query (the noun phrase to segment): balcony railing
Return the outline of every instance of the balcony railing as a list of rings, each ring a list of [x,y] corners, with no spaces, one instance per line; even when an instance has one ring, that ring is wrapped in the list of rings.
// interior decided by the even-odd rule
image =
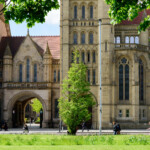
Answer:
[[[3,86],[5,88],[13,89],[17,88],[22,89],[46,89],[50,87],[51,85],[51,83],[31,83],[33,82],[29,83],[17,83],[11,82],[13,83],[4,83]]]
[[[115,44],[115,49],[118,50],[131,50],[132,49],[137,50],[141,50],[150,52],[150,47],[148,46],[143,45],[139,44],[134,44],[136,43],[133,44],[129,43],[131,44],[124,43],[122,44]]]

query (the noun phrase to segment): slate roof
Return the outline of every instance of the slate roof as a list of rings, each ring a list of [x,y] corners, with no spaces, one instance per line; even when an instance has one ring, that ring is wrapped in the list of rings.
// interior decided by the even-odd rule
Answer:
[[[46,50],[47,44],[48,43],[49,48],[52,55],[52,58],[55,59],[60,59],[60,36],[30,36],[37,49],[41,54],[42,56]],[[4,52],[8,44],[9,44],[10,49],[13,57],[14,57],[20,46],[25,39],[27,37],[23,36],[21,37],[2,37],[0,44],[0,59],[2,59],[4,54]]]
[[[132,21],[127,20],[121,21],[123,22],[119,24],[121,25],[139,25],[140,23],[143,19],[144,15],[147,14],[145,15],[150,15],[150,9],[146,10],[138,13],[140,14]],[[144,14],[144,13],[145,13],[145,14]]]

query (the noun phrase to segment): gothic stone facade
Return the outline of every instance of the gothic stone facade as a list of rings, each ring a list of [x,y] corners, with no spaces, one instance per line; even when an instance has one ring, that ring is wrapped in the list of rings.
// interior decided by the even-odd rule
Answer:
[[[120,24],[114,26],[110,24],[110,20],[107,14],[108,7],[103,0],[61,0],[60,37],[31,37],[28,35],[25,37],[10,37],[10,30],[1,20],[0,25],[4,29],[0,28],[0,82],[1,87],[0,91],[1,113],[1,118],[7,120],[11,126],[12,125],[13,115],[13,110],[16,110],[17,114],[17,122],[22,122],[24,109],[29,99],[36,97],[42,102],[44,110],[44,116],[43,125],[51,127],[58,125],[57,112],[57,100],[60,95],[60,90],[59,77],[60,79],[60,84],[64,78],[67,77],[67,73],[71,65],[72,59],[72,53],[75,49],[79,50],[82,61],[88,66],[87,79],[90,83],[91,91],[93,93],[93,97],[97,104],[97,105],[92,108],[92,114],[91,125],[94,129],[99,128],[99,99],[100,95],[99,78],[99,49],[100,45],[99,38],[99,24],[98,20],[102,19],[101,30],[102,70],[102,128],[112,128],[112,122],[115,121],[119,122],[123,128],[147,128],[150,117],[150,53],[149,42],[150,30],[148,29],[144,32],[138,33],[137,29],[138,25],[146,15],[150,15],[150,11],[149,10],[141,12],[137,18],[133,21],[124,21]]]
[[[33,98],[38,98],[41,102],[43,106],[43,127],[52,127],[58,125],[58,108],[54,106],[58,104],[57,100],[58,100],[60,93],[59,86],[60,76],[60,72],[59,68],[60,64],[59,47],[60,40],[59,36],[32,37],[31,38],[29,34],[25,37],[2,37],[0,45],[0,58],[1,64],[0,62],[1,84],[1,119],[6,120],[9,126],[19,126],[23,124],[24,120],[25,112],[25,108],[29,101]]]
[[[148,29],[140,34],[139,35],[137,29],[138,25],[147,14],[150,14],[150,10],[139,13],[139,16],[133,21],[124,21],[120,24],[114,26],[110,24],[110,20],[107,12],[109,7],[105,4],[104,0],[61,0],[61,13],[64,12],[61,16],[61,63],[61,68],[62,78],[66,77],[72,60],[72,52],[75,49],[79,50],[82,61],[88,66],[87,79],[90,83],[91,87],[91,91],[94,95],[98,106],[93,107],[92,112],[92,124],[93,128],[99,128],[99,99],[100,95],[99,78],[100,69],[99,62],[99,51],[100,47],[99,36],[99,19],[102,19],[101,30],[101,41],[102,63],[102,128],[111,128],[113,120],[120,123],[122,127],[129,128],[146,128],[150,119],[150,55],[149,40],[150,30]]]

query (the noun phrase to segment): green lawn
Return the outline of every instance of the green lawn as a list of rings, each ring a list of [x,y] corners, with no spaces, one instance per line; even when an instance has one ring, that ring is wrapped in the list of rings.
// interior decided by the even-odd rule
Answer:
[[[104,150],[149,150],[150,148],[150,135],[115,135],[117,136],[112,135],[92,136],[77,136],[57,135],[0,135],[0,150],[48,150],[52,149],[53,150],[97,150],[101,149]]]

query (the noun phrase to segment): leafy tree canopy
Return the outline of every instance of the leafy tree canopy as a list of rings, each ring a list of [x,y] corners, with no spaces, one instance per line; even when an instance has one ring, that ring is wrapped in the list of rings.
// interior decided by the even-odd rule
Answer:
[[[78,63],[79,57],[79,55],[77,51],[74,54],[74,63],[72,63],[71,67],[68,72],[68,79],[67,77],[64,81],[63,79],[62,90],[62,95],[59,100],[59,114],[64,123],[67,125],[68,130],[70,134],[75,134],[77,126],[86,121],[90,119],[91,115],[91,114],[88,109],[88,108],[93,106],[95,103],[93,100],[92,93],[91,95],[89,84],[86,80],[86,74],[87,70],[86,66],[82,63]]]
[[[33,102],[34,103],[30,104],[34,112],[35,111],[37,113],[39,113],[42,108],[43,110],[43,107],[40,101],[36,98],[32,99]]]
[[[53,9],[57,9],[59,8],[59,4],[58,0],[0,0],[0,3],[3,4],[3,9],[1,11],[2,14],[3,12],[6,20],[6,22],[7,24],[9,20],[12,20],[16,22],[17,23],[23,23],[21,22],[26,21],[27,23],[27,27],[31,27],[35,25],[35,23],[41,23],[45,22],[45,16],[47,16],[48,12],[52,10]]]
[[[150,0],[105,0],[108,5],[110,5],[109,14],[110,18],[112,19],[111,22],[113,24],[121,23],[122,20],[126,20],[128,19],[132,20],[137,17],[139,12],[144,11],[142,10],[150,9]],[[150,26],[150,16],[147,16],[140,24],[138,28],[139,32],[144,31]]]

